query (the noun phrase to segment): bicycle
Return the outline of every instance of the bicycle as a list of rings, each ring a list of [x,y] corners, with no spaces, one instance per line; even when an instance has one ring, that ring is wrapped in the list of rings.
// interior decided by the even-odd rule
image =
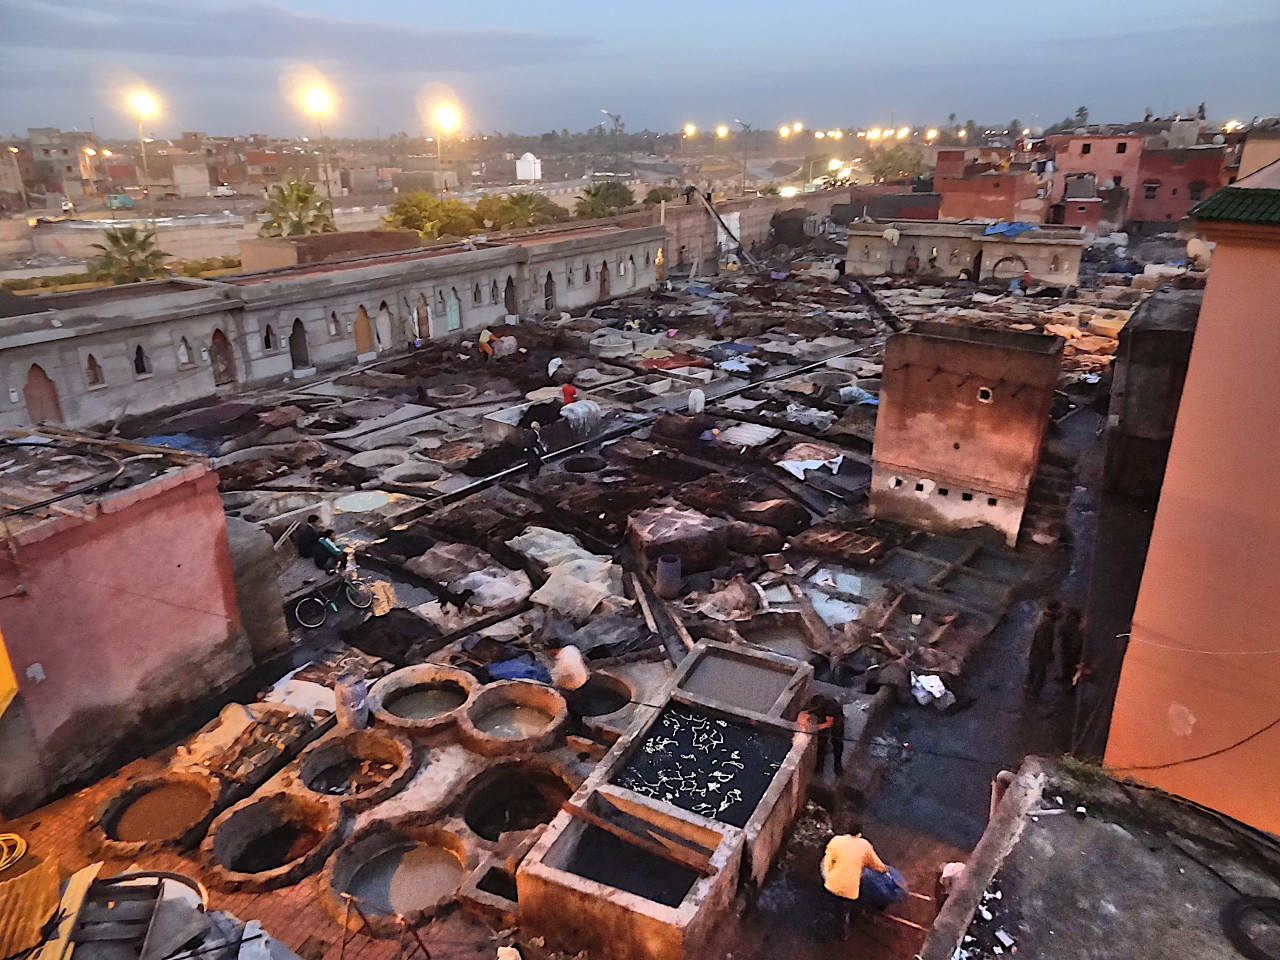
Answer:
[[[330,587],[322,587],[299,600],[294,608],[294,618],[304,628],[312,629],[321,626],[327,619],[331,612],[336,613],[339,609],[337,599],[342,595],[352,607],[362,610],[367,609],[373,604],[373,591],[359,579],[352,577],[344,577]]]

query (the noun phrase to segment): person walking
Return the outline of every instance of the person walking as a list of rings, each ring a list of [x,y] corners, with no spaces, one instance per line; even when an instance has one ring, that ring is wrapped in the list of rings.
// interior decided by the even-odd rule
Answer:
[[[533,421],[524,433],[523,442],[524,453],[529,472],[529,479],[535,479],[539,476],[543,458],[548,454],[543,440],[539,422]]]
[[[1026,681],[1026,693],[1034,699],[1039,696],[1053,659],[1056,623],[1061,615],[1061,604],[1057,599],[1049,601],[1039,619],[1032,636],[1028,657],[1028,671]]]

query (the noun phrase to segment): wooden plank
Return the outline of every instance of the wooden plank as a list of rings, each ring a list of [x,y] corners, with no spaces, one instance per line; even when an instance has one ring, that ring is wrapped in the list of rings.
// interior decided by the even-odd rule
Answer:
[[[155,908],[156,903],[154,898],[150,900],[130,899],[121,901],[109,906],[104,902],[99,900],[87,901],[82,909],[79,924],[83,926],[92,923],[111,922],[119,923],[136,921],[149,919]]]
[[[42,947],[36,960],[65,960],[70,956],[73,946],[71,935],[86,896],[103,865],[101,860],[74,873],[69,879],[58,908],[61,916],[53,935]]]
[[[659,632],[648,602],[647,594],[638,576],[633,571],[631,578],[635,597],[640,606],[643,617],[650,632],[655,634]]]
[[[715,870],[705,857],[700,857],[688,848],[674,849],[650,839],[636,835],[625,827],[614,823],[566,800],[560,808],[566,812],[624,841],[666,861],[671,862],[692,870],[704,877],[713,875]]]
[[[692,650],[694,646],[694,641],[684,624],[671,604],[664,601],[668,616],[672,622],[675,630],[687,650]]]

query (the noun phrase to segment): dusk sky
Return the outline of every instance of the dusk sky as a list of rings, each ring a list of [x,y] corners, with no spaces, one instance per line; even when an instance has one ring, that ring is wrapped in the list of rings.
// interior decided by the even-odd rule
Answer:
[[[88,129],[91,116],[100,135],[125,135],[133,126],[123,107],[125,91],[140,82],[156,92],[164,107],[147,132],[170,136],[192,128],[218,135],[249,132],[306,133],[314,129],[287,96],[288,79],[304,66],[326,76],[342,101],[326,132],[359,136],[423,130],[418,103],[440,84],[455,92],[467,130],[537,132],[555,128],[584,129],[600,121],[602,106],[622,114],[629,130],[672,130],[691,120],[704,128],[739,116],[762,128],[797,119],[815,126],[940,123],[950,113],[987,122],[1054,123],[1085,103],[1096,121],[1140,118],[1145,106],[1167,114],[1206,101],[1210,118],[1222,120],[1280,113],[1280,6],[1273,0],[1241,0],[1230,5],[1173,0],[1079,0],[1070,4],[977,5],[938,0],[904,4],[799,5],[759,0],[645,5],[553,0],[488,0],[478,3],[407,0],[286,0],[269,4],[199,0],[0,0],[0,133],[23,133],[29,125]]]

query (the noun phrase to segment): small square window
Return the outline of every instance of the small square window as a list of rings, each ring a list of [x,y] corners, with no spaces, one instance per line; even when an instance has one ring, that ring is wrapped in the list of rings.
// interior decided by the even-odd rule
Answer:
[[[989,497],[987,500],[987,505],[991,507],[997,506],[998,502],[997,498],[993,497]]]
[[[978,401],[982,403],[991,403],[993,399],[993,394],[991,388],[983,386],[979,388],[977,394]]]
[[[1157,198],[1159,187],[1159,183],[1144,183],[1144,199],[1150,200]]]
[[[1116,144],[1115,151],[1118,154],[1123,154],[1127,152],[1127,142],[1120,142]]]
[[[938,491],[939,495],[944,497],[948,496],[949,492],[948,488],[939,488]]]
[[[1091,153],[1091,149],[1092,147],[1091,143],[1084,143],[1081,147],[1081,151],[1082,155]]]
[[[915,485],[916,492],[924,492],[924,482],[917,482]]]
[[[898,477],[893,477],[891,485],[895,488],[903,486],[903,480]]]
[[[1122,175],[1117,175],[1113,177],[1113,184],[1117,187],[1121,186],[1122,182]]]
[[[973,493],[965,492],[961,494],[962,501],[966,502],[970,502],[973,498]]]

